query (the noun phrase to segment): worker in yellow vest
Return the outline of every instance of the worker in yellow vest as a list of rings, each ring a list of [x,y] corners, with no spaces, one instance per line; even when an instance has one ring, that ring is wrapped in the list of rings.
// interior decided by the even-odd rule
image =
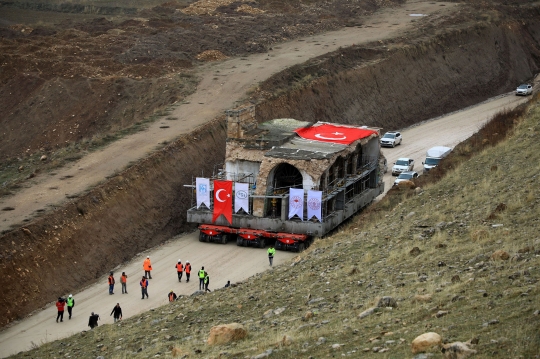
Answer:
[[[273,246],[269,246],[271,247],[267,250],[269,261],[269,265],[272,266],[273,264],[273,258],[275,254],[275,248]]]
[[[202,266],[201,271],[200,269],[198,273],[199,281],[199,290],[204,290],[204,279],[206,275],[206,273],[204,269],[204,266]]]

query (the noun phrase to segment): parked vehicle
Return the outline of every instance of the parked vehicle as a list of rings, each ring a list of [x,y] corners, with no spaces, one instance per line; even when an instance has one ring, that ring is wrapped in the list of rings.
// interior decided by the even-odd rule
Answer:
[[[414,168],[414,159],[408,158],[399,158],[394,164],[392,168],[392,175],[396,175],[396,176],[403,172],[408,171],[412,171]]]
[[[422,162],[425,173],[426,172],[435,167],[439,164],[440,160],[446,157],[452,150],[451,148],[442,146],[437,146],[431,148],[427,150],[426,154],[426,158],[425,162]]]
[[[398,176],[394,182],[394,186],[397,186],[400,182],[404,181],[418,178],[418,173],[414,171],[406,171],[404,172],[403,172]]]
[[[402,137],[400,132],[392,131],[385,133],[383,137],[381,139],[381,146],[386,147],[394,147],[402,143]]]
[[[532,94],[532,85],[530,84],[523,84],[519,86],[518,86],[516,90],[516,96],[521,95],[526,96]]]

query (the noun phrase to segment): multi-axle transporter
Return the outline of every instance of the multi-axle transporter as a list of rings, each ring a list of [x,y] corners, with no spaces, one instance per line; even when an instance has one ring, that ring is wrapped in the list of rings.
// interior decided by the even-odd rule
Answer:
[[[187,222],[199,223],[200,241],[224,243],[235,240],[238,246],[254,246],[264,248],[267,244],[274,243],[276,249],[288,249],[301,251],[308,246],[314,238],[323,236],[372,202],[384,189],[381,164],[384,160],[380,150],[380,129],[320,122],[315,123],[303,122],[292,119],[278,119],[259,124],[255,120],[254,107],[227,112],[228,130],[224,168],[209,178],[199,178],[190,185],[197,200],[187,213]]]

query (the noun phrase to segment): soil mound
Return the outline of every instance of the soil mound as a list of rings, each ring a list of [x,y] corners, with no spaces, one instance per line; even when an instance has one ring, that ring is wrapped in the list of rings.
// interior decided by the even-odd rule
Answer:
[[[228,57],[218,50],[208,50],[201,53],[196,56],[197,60],[209,62],[212,61],[217,61],[226,59]]]

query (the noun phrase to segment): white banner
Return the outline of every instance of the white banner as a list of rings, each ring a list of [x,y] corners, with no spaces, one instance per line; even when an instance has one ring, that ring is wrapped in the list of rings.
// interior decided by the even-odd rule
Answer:
[[[290,188],[289,197],[289,213],[288,218],[291,219],[296,214],[302,221],[303,219],[304,189],[298,189]]]
[[[318,191],[310,190],[308,191],[307,200],[307,205],[308,211],[307,209],[308,214],[307,216],[309,221],[314,215],[319,221],[323,222],[322,221],[322,213],[321,209],[322,197],[322,191]]]
[[[208,178],[196,178],[196,192],[197,208],[198,208],[203,204],[205,204],[207,208],[211,209],[210,192],[210,182]]]
[[[247,213],[249,213],[249,183],[239,183],[235,182],[235,186],[234,207],[234,212],[236,213],[242,209]]]

